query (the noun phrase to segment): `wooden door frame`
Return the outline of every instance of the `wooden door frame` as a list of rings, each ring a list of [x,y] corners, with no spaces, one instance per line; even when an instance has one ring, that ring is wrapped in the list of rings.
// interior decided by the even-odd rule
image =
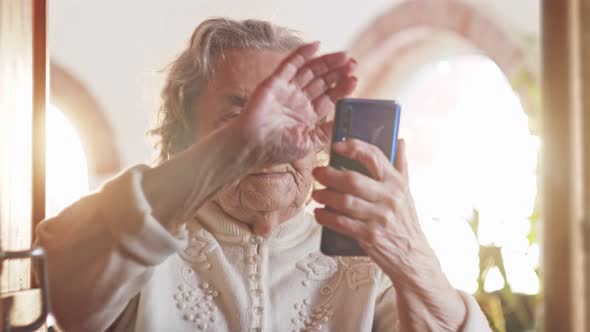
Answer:
[[[33,107],[32,114],[32,186],[32,239],[35,239],[34,235],[36,225],[45,218],[45,174],[46,168],[45,153],[46,111],[48,96],[48,73],[47,26],[47,0],[32,0],[33,47],[33,59],[32,63],[33,83],[32,103]]]
[[[543,331],[586,331],[588,324],[586,312],[590,313],[587,300],[590,296],[588,279],[590,266],[587,254],[590,250],[590,211],[590,151],[585,151],[590,148],[590,72],[590,42],[583,32],[590,32],[589,20],[584,15],[590,8],[587,0],[543,0],[542,5],[542,27],[541,31],[542,45],[543,106],[542,119],[542,184],[543,202],[542,206],[543,232],[543,302],[542,319],[544,323]]]

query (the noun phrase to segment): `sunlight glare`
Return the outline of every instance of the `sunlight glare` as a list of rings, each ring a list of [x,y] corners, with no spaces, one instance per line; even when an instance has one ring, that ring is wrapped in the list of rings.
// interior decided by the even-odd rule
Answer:
[[[51,104],[47,109],[46,136],[46,214],[49,217],[56,215],[61,210],[89,191],[88,176],[88,167],[85,153],[78,135],[75,129],[61,111]]]
[[[454,286],[465,291],[475,291],[478,271],[478,244],[501,246],[505,262],[508,280],[515,292],[531,293],[538,292],[539,284],[532,261],[539,258],[535,252],[528,253],[527,235],[530,229],[528,218],[533,211],[537,189],[536,171],[539,139],[529,133],[528,118],[504,74],[492,60],[477,54],[442,60],[423,67],[399,94],[403,111],[400,134],[407,140],[411,186],[424,230],[438,256],[449,279]],[[479,211],[479,244],[466,221],[473,214],[473,208]],[[498,287],[498,281],[490,280],[491,288]],[[493,272],[489,278],[495,278]]]
[[[488,271],[485,282],[484,283],[484,290],[489,293],[500,290],[504,287],[505,284],[499,269],[497,267],[493,267]]]

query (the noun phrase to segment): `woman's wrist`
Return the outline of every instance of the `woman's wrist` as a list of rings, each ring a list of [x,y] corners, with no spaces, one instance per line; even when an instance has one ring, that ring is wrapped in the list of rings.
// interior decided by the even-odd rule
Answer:
[[[249,155],[248,163],[255,168],[262,167],[270,158],[268,148],[273,139],[273,132],[264,121],[262,121],[249,114],[244,114],[227,125],[224,129],[231,133],[235,133],[235,137],[241,145],[243,152]]]
[[[466,316],[465,304],[459,293],[450,283],[445,275],[439,262],[434,252],[430,246],[424,246],[409,253],[404,261],[407,264],[400,264],[386,272],[395,287],[398,299],[400,315],[407,313],[415,313],[404,318],[400,316],[403,330],[426,330],[457,331],[462,325]]]
[[[145,171],[142,183],[142,188],[152,208],[152,213],[161,223],[166,224],[181,210],[189,206],[193,208],[198,207],[217,192],[221,187],[238,179],[245,174],[259,166],[263,163],[264,155],[263,148],[259,143],[253,142],[249,132],[237,121],[233,121],[199,140],[189,148],[163,163]]]
[[[408,313],[421,313],[418,315],[413,315],[410,317],[402,317],[402,325],[407,325],[406,330],[421,330],[425,328],[446,331],[457,331],[462,325],[465,320],[467,311],[466,312],[465,304],[458,291],[451,285],[437,262],[437,264],[432,263],[422,265],[410,272],[404,274],[396,273],[391,274],[390,278],[395,286],[399,304],[400,315],[403,315],[402,311]]]

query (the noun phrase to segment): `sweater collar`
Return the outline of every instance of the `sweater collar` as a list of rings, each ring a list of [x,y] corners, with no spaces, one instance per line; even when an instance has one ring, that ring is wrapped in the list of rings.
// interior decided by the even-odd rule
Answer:
[[[303,207],[298,213],[288,220],[276,226],[270,235],[263,237],[252,233],[249,227],[227,214],[215,202],[208,202],[197,211],[195,218],[200,224],[216,238],[221,241],[240,243],[254,243],[265,242],[272,246],[291,247],[305,240],[318,225],[314,221],[312,216],[306,213]]]

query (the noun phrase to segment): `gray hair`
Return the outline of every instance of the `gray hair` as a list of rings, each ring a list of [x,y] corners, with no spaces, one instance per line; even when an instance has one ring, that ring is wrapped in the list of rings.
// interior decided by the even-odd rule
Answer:
[[[157,138],[156,146],[159,155],[158,162],[163,162],[191,145],[194,139],[193,116],[199,110],[193,109],[194,102],[200,95],[207,83],[214,73],[214,67],[216,62],[224,57],[224,50],[233,49],[245,49],[272,50],[288,52],[304,44],[295,31],[264,21],[256,20],[248,20],[240,21],[224,18],[212,18],[201,23],[194,31],[187,46],[177,58],[169,65],[165,84],[161,93],[161,105],[158,112],[157,126],[148,133]]]

